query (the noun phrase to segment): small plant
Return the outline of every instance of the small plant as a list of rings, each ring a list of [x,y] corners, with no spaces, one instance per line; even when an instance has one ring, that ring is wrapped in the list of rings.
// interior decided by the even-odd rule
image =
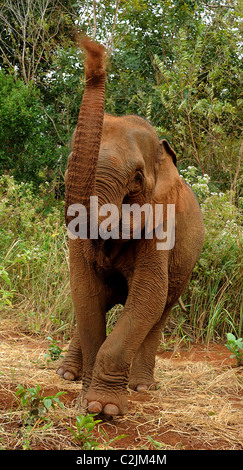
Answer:
[[[153,449],[157,449],[159,450],[164,448],[165,444],[163,444],[153,439],[151,436],[147,435],[148,440],[152,443],[153,447]]]
[[[232,333],[228,333],[226,334],[227,338],[227,342],[225,346],[232,352],[231,358],[236,358],[237,366],[239,366],[243,364],[243,339],[241,338],[236,339],[236,338]]]
[[[93,420],[96,415],[88,414],[86,415],[81,415],[77,416],[75,426],[76,424],[76,429],[69,428],[69,429],[73,435],[75,440],[78,444],[83,450],[91,450],[98,447],[99,443],[95,439],[93,432],[94,427],[98,424],[102,422],[102,420]]]
[[[28,413],[24,423],[31,424],[38,419],[46,420],[46,416],[51,407],[55,410],[56,406],[57,405],[64,409],[64,405],[60,402],[59,397],[67,392],[59,391],[55,396],[50,396],[44,397],[40,395],[40,386],[38,385],[34,388],[25,388],[21,385],[19,385],[17,390],[16,395],[20,400],[20,404],[24,410]]]
[[[48,362],[53,361],[55,361],[59,359],[59,357],[64,357],[61,355],[62,351],[62,350],[58,344],[60,342],[55,340],[51,337],[49,335],[46,339],[50,341],[51,341],[51,343],[48,348],[49,353],[46,353],[44,356],[45,360],[46,358]]]
[[[94,416],[97,414],[88,414],[86,415],[81,415],[76,418],[76,430],[72,429],[73,428],[68,428],[73,434],[75,440],[78,444],[83,450],[92,450],[96,448],[100,445],[96,440],[96,438],[93,432],[94,427],[98,424],[102,422],[102,420],[94,420]],[[104,430],[100,429],[101,434],[105,437],[105,446],[109,448],[112,443],[118,440],[128,437],[123,434],[119,435],[114,438],[110,439]]]

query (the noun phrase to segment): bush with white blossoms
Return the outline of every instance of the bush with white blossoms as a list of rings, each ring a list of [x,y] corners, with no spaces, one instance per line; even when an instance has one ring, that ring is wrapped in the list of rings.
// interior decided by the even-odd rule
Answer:
[[[199,203],[201,203],[211,194],[209,186],[210,180],[210,176],[206,174],[203,175],[199,174],[199,170],[195,167],[189,165],[187,169],[183,169],[180,171],[180,175],[192,188],[192,189],[197,196]]]

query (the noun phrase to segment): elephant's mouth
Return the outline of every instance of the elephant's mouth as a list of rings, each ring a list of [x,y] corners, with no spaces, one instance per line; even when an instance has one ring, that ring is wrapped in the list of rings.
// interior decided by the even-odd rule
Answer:
[[[108,240],[104,240],[100,237],[96,240],[92,240],[92,242],[94,250],[94,255],[95,253],[94,259],[98,266],[105,269],[110,269],[112,266],[116,257],[120,252],[122,248],[123,244],[120,240],[114,240],[110,239]]]
[[[142,236],[142,232],[148,215],[147,210],[150,205],[146,199],[145,195],[142,191],[134,193],[129,193],[123,190],[123,195],[116,195],[116,198],[105,198],[104,195],[100,196],[101,195],[92,196],[90,204],[90,212],[88,216],[88,223],[90,226],[90,237],[94,242],[94,246],[104,246],[104,241],[111,240],[115,243],[125,242],[134,238],[139,240]]]

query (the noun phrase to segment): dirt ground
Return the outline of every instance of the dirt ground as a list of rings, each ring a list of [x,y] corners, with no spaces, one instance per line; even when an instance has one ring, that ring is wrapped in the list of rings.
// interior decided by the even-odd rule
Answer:
[[[223,345],[213,343],[208,346],[192,345],[189,350],[183,347],[175,352],[159,352],[156,359],[156,379],[159,383],[159,390],[140,393],[128,391],[129,411],[127,416],[105,421],[97,425],[94,430],[95,439],[99,442],[99,449],[159,449],[196,450],[200,449],[215,450],[243,450],[243,367],[235,367],[235,360],[230,358],[230,351]],[[44,357],[48,350],[48,342],[40,337],[27,334],[17,322],[2,320],[0,330],[0,449],[67,450],[80,449],[79,445],[74,439],[70,429],[75,429],[76,418],[80,413],[76,403],[81,387],[80,383],[67,382],[55,374],[58,362],[48,362]],[[58,407],[49,411],[47,420],[37,419],[34,423],[28,424],[28,411],[21,406],[16,394],[19,383],[26,388],[40,386],[42,396],[55,396],[60,390],[67,393],[60,397],[65,409]],[[121,439],[113,440],[120,435],[126,435]]]

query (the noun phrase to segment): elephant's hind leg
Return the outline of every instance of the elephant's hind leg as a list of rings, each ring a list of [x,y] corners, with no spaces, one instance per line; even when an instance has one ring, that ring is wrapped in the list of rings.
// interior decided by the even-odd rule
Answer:
[[[60,365],[57,370],[57,374],[64,378],[64,379],[72,381],[81,379],[83,371],[82,364],[82,354],[80,345],[79,336],[77,328],[75,329],[74,335],[69,346],[68,352],[66,354],[65,358]]]
[[[148,334],[139,348],[133,360],[130,372],[129,379],[129,387],[133,390],[139,391],[152,390],[157,390],[157,385],[154,378],[155,357],[159,341],[161,328],[158,322],[151,330]]]
[[[159,387],[154,378],[155,357],[156,355],[160,340],[161,331],[172,308],[173,303],[165,308],[161,318],[152,328],[148,334],[139,348],[133,360],[129,378],[129,387],[133,390],[140,391],[151,390],[155,390]]]

